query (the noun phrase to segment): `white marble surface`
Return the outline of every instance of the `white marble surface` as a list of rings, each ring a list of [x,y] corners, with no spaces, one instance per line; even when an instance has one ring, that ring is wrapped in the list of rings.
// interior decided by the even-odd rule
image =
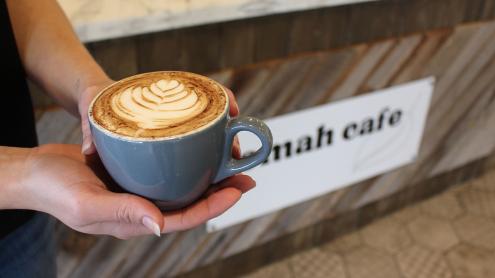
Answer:
[[[127,36],[190,26],[266,15],[294,11],[355,3],[374,0],[119,0],[58,0],[73,24],[81,40],[87,42]]]

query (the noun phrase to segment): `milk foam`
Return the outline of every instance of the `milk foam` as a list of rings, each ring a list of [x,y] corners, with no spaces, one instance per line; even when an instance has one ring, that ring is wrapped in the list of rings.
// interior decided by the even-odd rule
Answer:
[[[177,136],[193,132],[207,126],[224,114],[227,108],[227,95],[220,84],[206,77],[192,73],[176,71],[160,71],[140,74],[128,77],[118,81],[101,91],[93,102],[89,114],[90,118],[107,131],[120,135],[140,139],[148,138],[152,139]]]
[[[188,89],[184,84],[177,80],[171,79],[162,79],[146,87],[137,86],[127,88],[113,95],[111,101],[111,107],[114,113],[122,118],[133,122],[142,129],[160,129],[179,124],[193,118],[201,113],[206,109],[208,102],[207,98],[202,98],[192,89]]]

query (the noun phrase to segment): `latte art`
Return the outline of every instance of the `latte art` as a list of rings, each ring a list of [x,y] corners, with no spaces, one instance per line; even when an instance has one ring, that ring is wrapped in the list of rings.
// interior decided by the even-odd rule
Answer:
[[[132,87],[128,88],[122,92],[114,95],[112,99],[112,108],[115,113],[124,119],[135,122],[140,127],[146,129],[159,129],[184,122],[198,115],[205,110],[207,103],[207,98],[200,99],[193,89],[189,90],[180,82],[176,80],[166,80],[162,79],[157,82],[152,84],[148,87]]]
[[[182,72],[152,72],[132,76],[119,81],[104,89],[93,102],[89,112],[93,121],[103,128],[116,134],[136,138],[151,138],[175,136],[195,131],[219,118],[227,109],[227,96],[222,86],[209,78],[192,73]]]

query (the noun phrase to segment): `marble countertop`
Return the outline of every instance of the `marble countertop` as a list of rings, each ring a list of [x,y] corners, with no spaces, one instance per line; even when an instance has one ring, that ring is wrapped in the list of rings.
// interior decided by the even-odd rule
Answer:
[[[76,31],[82,41],[87,42],[109,39],[178,28],[217,22],[302,10],[333,6],[374,0],[245,0],[109,0],[58,0],[64,10],[73,24]]]

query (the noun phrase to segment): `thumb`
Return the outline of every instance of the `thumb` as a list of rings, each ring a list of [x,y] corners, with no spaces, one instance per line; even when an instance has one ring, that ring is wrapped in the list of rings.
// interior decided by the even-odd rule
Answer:
[[[151,202],[139,196],[125,193],[115,193],[106,191],[102,194],[98,194],[97,200],[95,200],[94,205],[95,213],[99,213],[101,216],[101,221],[119,223],[118,227],[125,229],[132,227],[131,231],[119,231],[120,234],[130,234],[134,235],[137,231],[146,231],[143,227],[159,237],[164,225],[164,218],[160,210]]]
[[[81,152],[85,155],[89,155],[95,153],[96,150],[94,145],[92,141],[92,136],[88,117],[86,114],[82,114],[81,117],[81,124],[83,137],[82,148]]]

